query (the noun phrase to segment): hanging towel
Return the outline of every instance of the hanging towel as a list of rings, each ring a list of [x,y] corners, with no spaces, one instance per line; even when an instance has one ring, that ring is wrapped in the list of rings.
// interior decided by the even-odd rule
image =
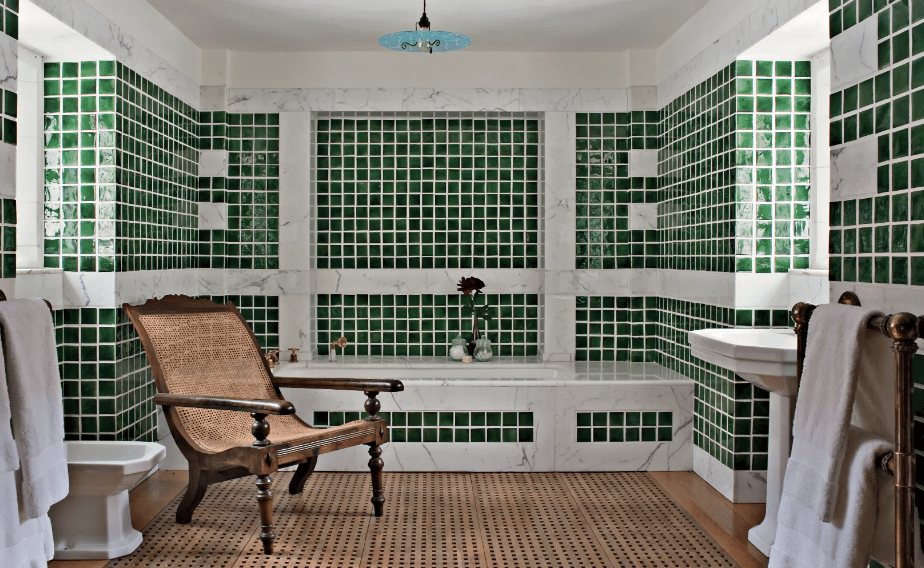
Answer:
[[[22,481],[22,512],[26,520],[39,518],[47,513],[51,505],[63,499],[69,491],[66,448],[64,444],[63,407],[53,324],[46,304],[39,300],[13,300],[0,302],[0,326],[13,421],[13,432],[20,460]]]
[[[21,506],[21,490],[17,496],[18,490],[21,486],[21,476],[19,472],[8,472],[0,474],[0,494],[9,495],[11,498],[0,499],[0,558],[4,567],[11,568],[45,568],[54,555],[54,544],[50,520],[47,514],[33,519],[23,520]]]
[[[848,429],[845,455],[839,472],[841,481],[831,522],[821,522],[810,507],[792,495],[796,481],[787,472],[780,506],[776,536],[770,555],[769,568],[866,568],[874,550],[891,550],[894,558],[894,510],[879,505],[894,499],[889,487],[893,482],[891,477],[878,468],[877,458],[891,450],[893,445],[870,432],[851,425]],[[916,566],[921,566],[919,553]]]
[[[878,349],[883,344],[865,340],[871,337],[865,326],[867,321],[882,312],[837,304],[819,305],[813,313],[809,329],[804,368],[793,425],[793,444],[784,482],[784,494],[789,486],[789,497],[800,502],[819,520],[827,522],[831,520],[839,491],[838,476],[845,453],[848,427],[850,423],[857,385],[857,378],[862,349]],[[884,373],[891,377],[891,367]]]
[[[2,350],[0,350],[0,474],[11,472],[19,469],[19,458],[14,439],[12,435],[11,422],[12,417],[8,390],[5,378],[5,372],[2,354]]]

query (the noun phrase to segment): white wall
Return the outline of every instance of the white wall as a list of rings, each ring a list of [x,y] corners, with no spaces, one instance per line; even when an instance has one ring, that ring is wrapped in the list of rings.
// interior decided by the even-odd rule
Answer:
[[[16,165],[17,237],[17,268],[38,268],[43,266],[43,187],[44,183],[43,170],[44,159],[42,82],[43,78],[43,58],[20,44],[19,49],[19,78]]]

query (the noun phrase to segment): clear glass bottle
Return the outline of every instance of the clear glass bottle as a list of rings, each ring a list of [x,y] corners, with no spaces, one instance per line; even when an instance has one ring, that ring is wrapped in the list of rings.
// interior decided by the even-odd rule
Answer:
[[[474,359],[477,361],[484,362],[490,360],[493,355],[490,340],[484,337],[475,341]]]
[[[466,340],[461,335],[452,340],[452,344],[448,355],[454,360],[461,361],[464,356],[468,355],[467,344]]]

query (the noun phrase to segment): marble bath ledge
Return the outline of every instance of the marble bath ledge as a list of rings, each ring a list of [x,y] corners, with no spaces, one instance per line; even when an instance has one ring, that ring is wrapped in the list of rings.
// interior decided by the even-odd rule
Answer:
[[[512,383],[533,386],[570,386],[592,383],[618,382],[622,384],[654,381],[663,386],[694,385],[693,380],[655,363],[607,362],[545,362],[539,357],[495,357],[488,362],[462,363],[442,357],[380,356],[340,356],[336,362],[330,362],[323,358],[297,363],[281,362],[274,368],[274,374],[282,376],[318,378],[380,378],[399,379],[410,385],[420,381],[422,385],[435,386],[440,383],[457,385],[461,382],[481,384],[485,386],[508,386]]]

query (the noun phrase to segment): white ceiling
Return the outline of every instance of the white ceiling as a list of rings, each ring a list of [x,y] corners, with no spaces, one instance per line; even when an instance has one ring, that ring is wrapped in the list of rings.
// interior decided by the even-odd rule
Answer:
[[[656,48],[709,0],[427,0],[427,12],[434,30],[444,30],[469,35],[472,39],[471,51],[541,51],[602,52]],[[199,46],[206,49],[229,49],[239,51],[370,51],[381,49],[376,42],[380,36],[396,31],[412,29],[421,14],[423,1],[417,0],[147,0]]]

